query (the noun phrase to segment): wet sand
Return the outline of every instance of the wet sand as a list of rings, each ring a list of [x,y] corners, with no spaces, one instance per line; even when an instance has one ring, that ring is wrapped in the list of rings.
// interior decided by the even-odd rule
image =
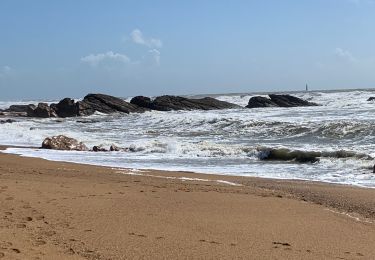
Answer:
[[[67,163],[55,162],[0,153],[0,259],[289,259],[375,259],[375,189],[366,189],[347,186],[310,182],[234,177],[177,172],[151,171],[134,171]]]

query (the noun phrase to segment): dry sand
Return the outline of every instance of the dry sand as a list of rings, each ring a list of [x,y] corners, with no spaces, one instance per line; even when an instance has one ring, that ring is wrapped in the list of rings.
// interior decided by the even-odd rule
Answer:
[[[15,155],[0,154],[0,259],[375,259],[375,190],[308,182],[271,180],[254,178],[244,178],[176,172],[122,170],[20,157]],[[242,184],[236,187],[220,180]],[[180,177],[198,178],[203,180],[185,180]]]

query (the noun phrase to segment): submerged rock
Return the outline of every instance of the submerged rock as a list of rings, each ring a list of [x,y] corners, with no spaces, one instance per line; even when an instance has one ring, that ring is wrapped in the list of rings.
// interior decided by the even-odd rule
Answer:
[[[110,151],[119,151],[123,150],[123,149],[113,144],[110,146]]]
[[[302,163],[314,163],[319,161],[318,157],[322,156],[320,152],[313,152],[294,150],[294,151],[284,148],[260,148],[259,151],[260,151],[259,158],[262,160],[271,160],[290,161],[294,161]]]
[[[146,97],[139,96],[132,99],[131,103],[135,104],[142,107],[154,110],[162,111],[185,110],[214,110],[221,109],[240,108],[240,106],[227,102],[218,100],[210,97],[208,97],[197,99],[193,99],[177,96],[163,95],[165,96],[160,96],[151,101],[151,99]]]
[[[11,123],[17,122],[15,120],[11,119],[7,119],[5,120],[0,120],[0,124]]]
[[[108,150],[102,146],[101,145],[99,146],[93,146],[92,151],[97,152],[107,152]]]
[[[59,135],[57,136],[49,137],[45,138],[45,139],[42,144],[42,148],[46,149],[61,150],[68,150],[83,151],[87,151],[88,149],[85,144],[76,140],[77,139],[71,138],[63,135]]]
[[[252,108],[269,107],[275,107],[279,106],[268,98],[259,96],[254,96],[256,97],[251,97],[248,103],[247,108]]]
[[[290,107],[311,106],[318,106],[318,104],[301,99],[290,95],[281,95],[271,94],[270,93],[269,98],[258,96],[257,96],[250,98],[248,105],[245,107],[249,108],[270,107]]]

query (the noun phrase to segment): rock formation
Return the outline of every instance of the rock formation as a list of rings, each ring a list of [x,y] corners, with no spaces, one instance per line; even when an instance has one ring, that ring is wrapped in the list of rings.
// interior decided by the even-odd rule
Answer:
[[[270,93],[269,98],[258,96],[252,97],[249,101],[247,106],[245,107],[249,108],[270,107],[290,107],[311,106],[318,106],[318,104],[301,99],[290,95],[281,95],[271,94]]]
[[[133,98],[130,103],[150,109],[155,110],[163,111],[184,110],[210,110],[221,109],[240,108],[240,106],[227,102],[218,100],[210,97],[208,97],[197,99],[193,99],[177,96],[172,96],[167,95],[163,96],[156,97],[153,101],[150,98],[139,96]]]

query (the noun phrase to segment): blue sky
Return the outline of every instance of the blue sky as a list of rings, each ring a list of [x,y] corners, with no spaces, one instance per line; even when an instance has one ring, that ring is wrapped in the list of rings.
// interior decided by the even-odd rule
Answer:
[[[101,92],[119,96],[234,92],[302,90],[307,82],[312,89],[361,88],[375,87],[375,2],[371,0],[325,0],[193,1],[114,1],[74,0],[55,1],[51,0],[0,0],[0,99],[14,99],[80,97],[90,92]]]

